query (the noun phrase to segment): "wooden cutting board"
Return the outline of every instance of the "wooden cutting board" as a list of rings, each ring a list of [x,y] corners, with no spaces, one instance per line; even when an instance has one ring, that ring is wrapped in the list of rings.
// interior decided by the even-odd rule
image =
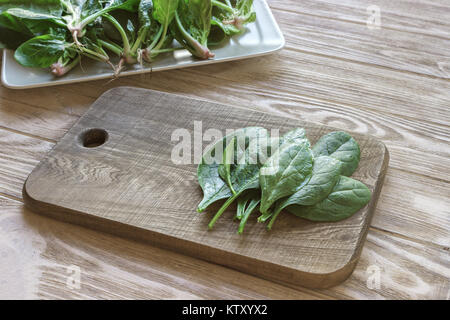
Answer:
[[[371,202],[352,217],[336,223],[316,223],[298,218],[288,213],[282,213],[271,231],[266,231],[265,224],[256,223],[257,214],[250,218],[242,235],[236,234],[238,223],[233,220],[235,212],[233,207],[220,218],[212,231],[208,231],[207,225],[218,206],[203,213],[196,213],[196,206],[202,198],[202,192],[196,180],[196,164],[174,164],[171,160],[172,148],[180,142],[171,135],[177,129],[185,129],[194,137],[194,126],[201,126],[204,133],[209,129],[220,129],[224,135],[226,130],[250,126],[261,126],[267,129],[279,129],[283,133],[295,127],[304,127],[312,145],[321,136],[336,129],[321,125],[250,110],[222,105],[144,89],[121,87],[104,93],[56,145],[28,177],[23,189],[25,203],[34,211],[62,220],[135,239],[148,241],[160,246],[288,285],[321,288],[333,286],[346,279],[352,272],[360,255],[381,188],[389,157],[384,144],[371,137],[359,134],[352,134],[361,146],[361,162],[353,177],[365,183],[373,192]],[[192,148],[200,152],[201,145]],[[211,143],[205,140],[203,147]]]

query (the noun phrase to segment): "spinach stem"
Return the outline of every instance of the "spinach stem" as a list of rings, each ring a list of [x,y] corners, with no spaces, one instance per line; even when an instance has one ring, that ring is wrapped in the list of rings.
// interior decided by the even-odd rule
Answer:
[[[94,21],[99,17],[101,16],[105,16],[111,11],[115,9],[115,7],[113,6],[109,6],[83,19],[79,24],[79,28],[82,29],[89,24]]]
[[[96,60],[103,61],[109,61],[109,57],[96,52],[86,48],[82,46],[79,48],[82,53],[92,58],[92,57],[96,57]]]
[[[66,73],[72,69],[79,63],[81,59],[81,55],[78,55],[77,57],[73,59],[74,60],[65,66],[66,72]]]
[[[114,17],[109,14],[104,14],[104,17],[113,24],[114,27],[116,28],[120,35],[122,39],[123,45],[123,51],[124,55],[126,55],[130,54],[130,44],[127,36],[126,33],[120,24]]]
[[[153,51],[152,50],[158,42],[160,38],[163,31],[163,26],[161,25],[156,36],[155,37],[155,38],[152,43],[148,46],[147,50],[149,51]]]
[[[177,50],[181,50],[184,48],[165,48],[167,49],[153,50],[152,53],[153,53],[160,54],[158,53],[172,52]]]
[[[218,211],[208,225],[209,229],[212,229],[215,223],[220,217],[223,213],[233,202],[242,192],[240,192],[236,194],[227,199],[227,200]]]
[[[189,40],[190,44],[197,42],[185,29],[183,26],[178,14],[178,12],[176,12],[175,15],[176,22],[180,30],[180,31],[187,40]]]
[[[239,225],[238,232],[240,234],[242,234],[245,226],[249,217],[254,211],[259,204],[259,201],[251,201],[242,218]]]
[[[269,222],[268,226],[267,224],[267,229],[270,230],[271,230],[272,227],[277,217],[282,210],[282,207],[281,207],[277,209],[274,213],[270,221]]]
[[[156,50],[154,51],[158,51],[161,47],[163,44],[164,43],[168,28],[168,25],[166,25],[163,27],[163,31],[160,39],[158,43],[154,49]]]
[[[134,43],[134,44],[131,49],[131,54],[135,55],[140,45],[145,38],[148,32],[148,28],[144,28],[140,30],[138,37]]]
[[[102,46],[118,55],[119,56],[123,55],[121,54],[123,53],[121,48],[115,44],[108,41],[103,40],[99,39],[98,41]]]
[[[272,212],[268,211],[267,212],[262,214],[257,220],[259,221],[257,222],[265,222],[272,216]]]
[[[233,8],[230,6],[217,0],[212,0],[211,3],[216,6],[229,12],[234,14],[235,13]]]

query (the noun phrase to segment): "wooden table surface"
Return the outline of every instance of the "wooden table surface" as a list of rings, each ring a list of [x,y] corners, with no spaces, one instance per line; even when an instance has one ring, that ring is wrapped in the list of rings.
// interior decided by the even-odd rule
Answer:
[[[448,0],[268,0],[269,4],[286,38],[286,47],[280,53],[248,60],[123,78],[112,82],[101,81],[54,87],[15,91],[0,86],[0,298],[89,299],[97,298],[230,299],[340,299],[450,299],[450,184],[450,4]],[[390,152],[391,158],[385,182],[361,258],[352,276],[339,286],[327,290],[292,289],[229,269],[154,247],[60,222],[34,214],[23,207],[21,191],[24,181],[33,168],[98,97],[109,88],[123,85],[149,88],[227,104],[236,105],[330,125],[346,130],[370,134],[385,142]],[[380,10],[380,29],[366,23],[373,8],[375,4]],[[79,287],[72,280],[77,277],[80,273]]]

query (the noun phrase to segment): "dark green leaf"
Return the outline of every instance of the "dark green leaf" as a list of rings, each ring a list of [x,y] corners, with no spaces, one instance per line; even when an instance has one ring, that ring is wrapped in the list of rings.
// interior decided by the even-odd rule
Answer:
[[[313,146],[312,150],[315,157],[324,156],[330,156],[342,162],[342,175],[347,176],[351,176],[358,166],[360,158],[360,149],[358,143],[346,132],[339,131],[337,132],[332,132],[320,138],[318,142]]]
[[[159,23],[165,27],[168,27],[174,18],[178,5],[178,0],[154,0],[154,7],[153,16]]]
[[[341,164],[339,160],[326,156],[322,156],[314,159],[312,174],[307,184],[303,185],[300,185],[296,192],[290,196],[277,201],[273,212],[273,216],[268,226],[269,230],[271,228],[276,218],[283,209],[291,205],[313,205],[325,199],[330,193],[340,177],[341,168]],[[266,221],[271,215],[264,215],[259,218],[260,223]]]
[[[219,26],[228,36],[232,36],[241,33],[245,30],[245,25],[252,22],[256,21],[256,14],[253,10],[253,0],[239,0],[232,2],[214,0],[212,1],[213,7],[212,16],[212,24]]]
[[[338,221],[349,217],[358,211],[370,201],[371,196],[371,192],[363,183],[345,176],[340,176],[339,180],[330,193],[323,201],[311,206],[289,206],[287,210],[299,217],[314,221]]]
[[[311,174],[313,163],[313,158],[309,142],[302,139],[300,143],[284,143],[267,161],[261,168],[260,179],[261,191],[262,191],[260,211],[264,214],[270,207],[277,200],[290,195],[294,193],[302,184],[306,184]]]
[[[264,130],[263,128],[251,127],[249,128],[244,128],[237,130],[218,141],[210,148],[206,150],[198,167],[197,174],[199,183],[204,193],[204,197],[198,207],[198,211],[201,212],[205,210],[209,205],[219,200],[232,196],[232,193],[224,181],[219,174],[218,169],[223,159],[223,150],[234,136],[239,145],[243,143],[249,143],[250,139],[256,135],[259,130]]]
[[[0,26],[0,48],[15,49],[21,44],[31,38],[30,37],[19,32],[14,31]]]
[[[63,56],[69,44],[62,38],[51,35],[43,35],[31,39],[22,44],[16,51],[14,57],[22,65],[28,67],[37,67],[44,68],[49,67]]]
[[[208,59],[214,57],[214,54],[208,49],[208,38],[211,26],[211,0],[184,0],[179,3],[178,9],[175,15],[175,19],[171,26],[171,31],[175,39],[195,56],[201,59]]]

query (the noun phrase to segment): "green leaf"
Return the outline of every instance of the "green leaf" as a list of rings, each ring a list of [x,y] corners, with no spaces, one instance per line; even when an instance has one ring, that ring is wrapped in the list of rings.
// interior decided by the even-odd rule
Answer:
[[[64,22],[61,17],[62,13],[62,7],[59,0],[39,1],[10,1],[0,0],[0,26],[29,36],[47,34],[51,28],[55,28],[58,26],[64,26]],[[1,34],[0,38],[3,38]]]
[[[322,156],[318,158],[315,158],[311,177],[307,184],[298,189],[295,193],[286,199],[282,200],[279,205],[283,208],[293,204],[304,205],[312,205],[318,203],[328,196],[334,186],[340,178],[341,168],[340,162],[336,159],[326,156]]]
[[[35,67],[46,68],[57,62],[64,54],[69,45],[63,38],[52,35],[43,35],[31,39],[22,44],[15,52],[14,56],[17,62],[26,67]]]
[[[72,28],[79,29],[84,29],[88,25],[93,22],[98,18],[106,13],[110,13],[115,10],[124,10],[132,12],[137,12],[139,6],[140,0],[109,0],[105,1],[93,0],[62,0],[69,6],[72,8],[72,16],[69,20]]]
[[[300,143],[284,143],[267,161],[261,168],[260,179],[261,190],[262,192],[260,210],[262,214],[266,213],[273,203],[277,200],[292,194],[303,184],[307,183],[312,171],[313,163],[313,158],[309,142],[302,139]]]
[[[283,209],[291,205],[313,205],[325,199],[330,193],[340,177],[341,169],[341,164],[339,160],[326,156],[322,156],[314,159],[312,174],[307,184],[300,186],[295,193],[290,196],[277,201],[273,212],[273,216],[268,226],[269,230],[271,228],[276,218]],[[262,216],[258,221],[263,222],[271,216]]]
[[[314,221],[338,221],[350,217],[366,205],[370,200],[371,196],[371,192],[363,183],[345,176],[340,176],[339,180],[330,193],[325,199],[314,205],[310,206],[289,206],[287,210],[299,217]]]
[[[31,38],[30,37],[19,32],[8,29],[0,26],[0,48],[12,49],[16,49],[21,44]]]
[[[215,0],[212,0],[213,7],[212,16],[212,24],[219,26],[228,36],[231,36],[242,33],[245,29],[245,25],[252,22],[256,21],[256,14],[253,9],[253,0],[238,0],[233,3],[231,2]]]
[[[208,59],[214,57],[214,54],[208,49],[208,38],[211,27],[211,11],[212,9],[211,0],[184,0],[179,2],[179,5],[175,15],[175,19],[172,24],[170,29],[175,39],[194,56],[203,59]]]
[[[234,194],[236,193],[233,187],[231,180],[231,166],[234,162],[234,154],[236,143],[236,137],[233,137],[231,141],[226,147],[224,150],[223,155],[223,160],[221,164],[219,166],[218,171],[221,178],[225,181],[232,192]]]
[[[212,19],[211,24],[211,29],[208,38],[207,42],[209,47],[214,46],[216,46],[220,45],[225,42],[226,39],[228,39],[227,35],[225,33],[221,28],[216,25],[215,26]]]
[[[22,10],[34,15],[36,19],[41,19],[37,16],[41,15],[44,16],[61,17],[63,10],[60,0],[5,0],[0,0],[0,14],[11,9],[19,11]]]
[[[250,136],[247,149],[246,146],[246,141],[248,136],[236,136],[237,147],[238,145],[237,151],[242,150],[242,152],[237,152],[237,160],[236,165],[233,165],[233,169],[231,173],[231,180],[235,193],[225,202],[212,219],[208,226],[211,229],[219,218],[232,202],[238,198],[244,191],[251,189],[259,189],[259,170],[262,164],[258,160],[260,157],[262,141],[268,138],[266,129],[260,128],[251,128],[252,135]]]
[[[232,193],[229,188],[219,174],[218,169],[223,159],[223,149],[227,146],[227,142],[235,137],[240,146],[242,143],[247,144],[256,135],[259,130],[264,130],[266,129],[255,127],[250,127],[239,129],[219,140],[213,146],[206,150],[198,167],[197,172],[198,180],[204,194],[204,198],[200,203],[198,207],[198,211],[201,212],[205,210],[209,205],[219,200],[231,197]]]
[[[304,128],[296,128],[286,133],[281,137],[280,142],[281,145],[285,143],[301,143],[305,140],[307,140],[306,133]]]
[[[219,175],[218,170],[219,164],[205,164],[203,163],[199,165],[197,172],[198,180],[200,185],[203,191],[204,196],[202,200],[198,206],[198,212],[204,211],[208,206],[217,201],[222,199],[229,198],[232,194],[232,193],[226,184]]]
[[[148,28],[147,29],[151,27],[151,23],[153,11],[153,1],[151,0],[141,0],[139,5],[138,12],[139,21],[140,27],[141,29],[146,28]]]
[[[358,166],[360,158],[360,149],[358,143],[346,132],[339,131],[337,132],[332,132],[320,138],[318,142],[313,146],[312,150],[315,157],[324,156],[329,156],[339,160],[342,164],[342,175],[347,176],[351,176]]]
[[[154,0],[154,6],[153,17],[163,26],[167,28],[174,18],[178,5],[178,0]]]

